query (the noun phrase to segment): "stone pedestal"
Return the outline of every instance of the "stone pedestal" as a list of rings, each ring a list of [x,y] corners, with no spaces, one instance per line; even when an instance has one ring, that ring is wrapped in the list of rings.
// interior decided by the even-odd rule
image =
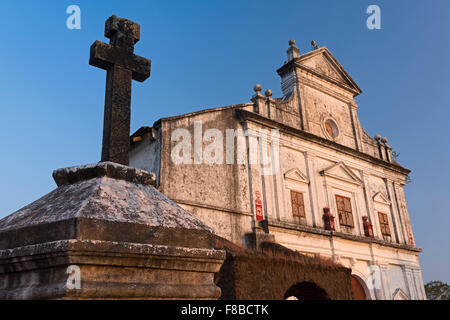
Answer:
[[[264,242],[275,242],[275,238],[274,235],[269,233],[267,224],[263,223],[262,226],[257,226],[253,227],[253,232],[247,233],[244,236],[244,241],[245,247],[246,247],[253,250],[259,250],[260,248],[260,244]]]
[[[59,187],[47,195],[0,221],[0,299],[218,299],[221,290],[214,283],[214,274],[218,272],[225,258],[225,251],[214,250],[211,229],[159,192],[154,187],[154,175],[145,171],[108,162],[57,170],[52,174]]]

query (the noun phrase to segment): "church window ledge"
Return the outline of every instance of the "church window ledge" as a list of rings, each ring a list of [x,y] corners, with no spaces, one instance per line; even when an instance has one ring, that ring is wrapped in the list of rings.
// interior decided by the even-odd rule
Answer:
[[[350,227],[343,225],[341,226],[340,227],[340,232],[349,234],[353,234],[354,232],[354,228],[352,227]]]
[[[320,227],[315,227],[297,224],[290,222],[275,220],[268,220],[269,227],[272,227],[286,229],[314,234],[323,236],[328,238],[333,237],[360,242],[377,244],[382,246],[405,250],[415,252],[421,252],[422,249],[410,245],[404,244],[399,244],[385,241],[380,239],[351,234],[344,233],[342,232],[325,230],[324,228]]]
[[[306,218],[302,217],[295,216],[291,219],[293,219],[292,222],[297,224],[300,225],[307,226],[307,223]]]

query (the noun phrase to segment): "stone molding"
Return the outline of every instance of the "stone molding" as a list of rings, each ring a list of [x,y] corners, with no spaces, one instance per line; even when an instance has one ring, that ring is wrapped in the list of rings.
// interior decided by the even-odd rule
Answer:
[[[338,163],[332,165],[320,171],[320,174],[324,176],[330,177],[347,182],[360,186],[362,184],[362,180],[346,165],[342,162],[338,162]],[[340,168],[349,176],[347,177],[343,177],[336,174],[332,172],[335,168]]]
[[[278,128],[283,133],[292,135],[331,149],[341,154],[349,155],[356,158],[382,167],[404,175],[408,175],[411,171],[405,168],[372,156],[371,155],[343,145],[341,145],[335,142],[296,128],[291,127],[281,123],[264,117],[255,113],[240,109],[236,109],[235,112],[236,118],[241,122],[250,121],[271,128]]]
[[[284,173],[284,176],[285,180],[291,180],[302,183],[308,184],[310,183],[310,179],[303,173],[297,168],[293,168]]]
[[[82,181],[96,178],[107,177],[114,179],[126,181],[139,184],[156,186],[156,174],[144,170],[123,165],[111,162],[100,162],[98,163],[81,166],[77,166],[59,169],[53,171],[53,177],[58,187],[73,184]]]
[[[218,299],[222,291],[213,283],[214,274],[218,272],[226,256],[225,251],[210,249],[197,249],[156,245],[85,240],[64,240],[0,251],[0,299],[194,299]],[[68,278],[67,270],[69,266],[77,266],[80,271],[80,288],[71,288],[67,286]]]
[[[361,236],[348,234],[340,232],[327,230],[315,227],[307,226],[283,221],[269,220],[269,226],[278,227],[288,229],[320,235],[327,237],[336,237],[344,239],[349,240],[367,243],[372,243],[387,247],[405,250],[415,252],[421,252],[422,248],[418,248],[407,245],[401,244],[390,243],[379,239]]]

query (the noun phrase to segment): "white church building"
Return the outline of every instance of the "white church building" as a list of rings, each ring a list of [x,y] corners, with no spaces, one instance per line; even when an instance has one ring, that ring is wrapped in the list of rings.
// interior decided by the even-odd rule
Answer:
[[[311,52],[300,55],[294,41],[290,40],[287,61],[277,71],[281,78],[283,97],[274,99],[270,90],[262,94],[261,86],[256,85],[251,102],[200,111],[158,120],[150,127],[140,128],[131,138],[130,165],[156,173],[158,189],[171,199],[211,227],[216,234],[240,245],[245,245],[245,235],[254,232],[269,233],[276,242],[306,255],[328,257],[352,270],[355,299],[426,299],[418,255],[421,251],[415,244],[404,192],[409,171],[394,160],[386,138],[370,137],[362,127],[357,115],[358,106],[354,100],[361,90],[327,48],[315,46]]]

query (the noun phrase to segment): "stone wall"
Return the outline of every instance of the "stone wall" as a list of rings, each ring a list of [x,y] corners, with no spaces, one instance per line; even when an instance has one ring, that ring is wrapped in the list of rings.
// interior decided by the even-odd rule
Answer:
[[[217,239],[215,248],[227,251],[227,258],[216,278],[217,284],[222,290],[221,299],[256,300],[280,300],[288,298],[286,295],[289,289],[299,283],[313,283],[326,292],[324,299],[343,300],[352,300],[353,296],[350,281],[351,270],[334,263],[329,260],[304,256],[276,244],[265,242],[261,243],[261,250],[257,252],[241,248],[223,239]]]

